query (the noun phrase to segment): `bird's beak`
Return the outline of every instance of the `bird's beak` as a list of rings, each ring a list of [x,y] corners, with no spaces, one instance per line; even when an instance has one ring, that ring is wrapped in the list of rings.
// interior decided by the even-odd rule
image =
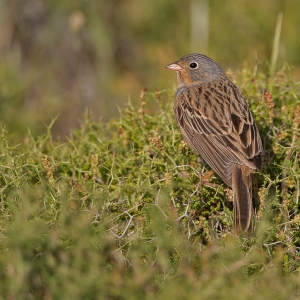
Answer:
[[[172,63],[166,66],[166,68],[167,68],[174,71],[179,71],[183,69],[178,63],[179,62],[176,62]]]

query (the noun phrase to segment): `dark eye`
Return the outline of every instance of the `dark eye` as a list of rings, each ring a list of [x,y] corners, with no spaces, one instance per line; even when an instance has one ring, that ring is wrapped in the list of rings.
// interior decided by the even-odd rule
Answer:
[[[193,62],[189,64],[189,67],[192,69],[196,69],[198,66],[199,65],[195,62]]]

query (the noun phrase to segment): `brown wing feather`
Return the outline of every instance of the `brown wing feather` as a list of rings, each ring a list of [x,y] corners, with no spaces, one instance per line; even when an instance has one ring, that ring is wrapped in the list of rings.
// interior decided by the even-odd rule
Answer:
[[[262,146],[258,130],[255,124],[250,111],[243,97],[235,85],[230,82],[226,77],[221,80],[201,85],[178,90],[175,103],[174,109],[176,117],[183,135],[188,143],[219,175],[228,185],[232,186],[232,180],[231,178],[234,164],[245,165],[252,169],[260,168],[262,159]]]

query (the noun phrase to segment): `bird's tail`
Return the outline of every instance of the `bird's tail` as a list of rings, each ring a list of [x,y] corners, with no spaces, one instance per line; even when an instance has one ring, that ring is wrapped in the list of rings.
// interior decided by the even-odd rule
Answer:
[[[245,232],[251,233],[253,229],[252,226],[252,209],[253,211],[252,204],[252,181],[251,170],[248,166],[235,165],[233,169],[232,178],[232,184],[234,199],[234,226],[236,233]]]

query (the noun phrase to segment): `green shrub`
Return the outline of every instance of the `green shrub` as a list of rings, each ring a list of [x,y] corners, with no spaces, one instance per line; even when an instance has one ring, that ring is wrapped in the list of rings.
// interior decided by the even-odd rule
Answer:
[[[0,226],[1,251],[0,256],[0,294],[3,299],[254,299],[295,299],[299,297],[299,262],[300,230],[299,197],[300,193],[299,134],[300,113],[299,84],[290,80],[286,71],[281,71],[273,78],[268,78],[262,73],[254,74],[245,69],[240,74],[228,74],[242,89],[250,105],[260,130],[265,150],[265,167],[261,173],[255,175],[254,189],[256,218],[256,228],[253,237],[237,237],[232,232],[232,196],[230,190],[214,175],[208,185],[200,180],[208,171],[207,167],[184,143],[173,117],[173,91],[141,92],[140,107],[136,108],[129,103],[118,119],[105,124],[93,121],[87,113],[79,130],[74,131],[66,143],[52,141],[49,127],[46,134],[36,139],[29,134],[22,144],[14,145],[14,139],[2,128],[0,148],[1,215]],[[156,115],[147,114],[147,106],[154,101],[158,108]]]

